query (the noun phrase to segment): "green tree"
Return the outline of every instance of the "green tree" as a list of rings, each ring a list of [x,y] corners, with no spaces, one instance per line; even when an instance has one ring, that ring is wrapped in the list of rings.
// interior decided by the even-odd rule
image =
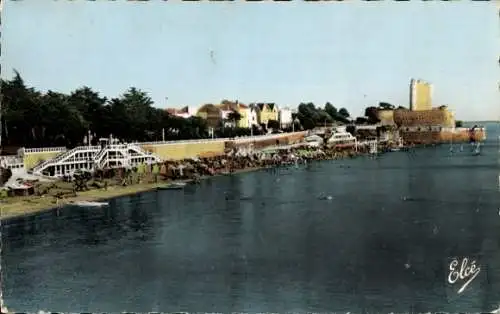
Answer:
[[[342,108],[338,111],[338,115],[343,118],[349,118],[350,116],[350,114],[346,108]]]
[[[335,118],[338,114],[337,108],[333,106],[330,102],[327,102],[324,107],[324,111],[329,114],[331,118]]]
[[[98,93],[93,91],[91,88],[85,86],[78,89],[71,93],[68,100],[69,101],[69,105],[77,109],[81,114],[85,122],[85,128],[95,133],[100,137],[104,137],[108,136],[106,126],[107,125],[102,123],[105,116],[104,107],[107,101],[106,97],[100,97]]]
[[[130,136],[129,140],[135,139],[140,141],[148,139],[148,131],[156,131],[150,129],[149,119],[151,115],[151,109],[153,102],[149,96],[144,92],[134,87],[130,87],[119,99],[123,104],[128,122],[128,128],[130,128]]]
[[[54,145],[65,145],[71,147],[77,146],[84,138],[87,124],[81,113],[76,108],[69,105],[69,96],[60,93],[50,91],[41,98],[42,114],[42,122],[46,129],[45,138]]]
[[[379,108],[386,110],[391,110],[395,109],[395,106],[389,103],[385,102],[379,102]]]
[[[235,127],[237,126],[239,121],[240,121],[242,117],[240,113],[234,110],[230,112],[227,117],[227,120],[233,123]]]
[[[372,106],[365,108],[365,112],[364,114],[367,119],[369,124],[375,124],[381,121],[380,120],[378,117],[378,108],[373,106]]]
[[[267,124],[268,129],[279,130],[280,128],[280,123],[276,120],[269,120]]]
[[[41,123],[42,113],[39,104],[41,93],[36,91],[32,88],[28,88],[18,72],[14,70],[15,74],[13,79],[9,81],[2,80],[1,89],[2,87],[2,115],[3,139],[5,144],[15,145],[19,143],[33,144],[42,141],[43,126]]]
[[[299,103],[297,117],[299,120],[301,125],[307,130],[312,129],[316,126],[316,122],[319,120],[317,111],[313,103],[301,103],[300,105]]]
[[[459,120],[456,120],[455,123],[455,127],[459,128],[462,127],[463,127],[463,121]]]
[[[366,124],[370,121],[367,118],[363,117],[357,117],[355,120],[355,124],[357,125],[361,125]]]

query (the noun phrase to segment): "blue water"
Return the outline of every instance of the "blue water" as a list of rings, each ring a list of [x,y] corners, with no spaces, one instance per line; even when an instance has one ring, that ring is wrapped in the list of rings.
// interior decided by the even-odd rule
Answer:
[[[482,147],[482,156],[473,156],[467,144],[463,151],[450,154],[448,145],[424,148],[411,153],[400,152],[387,154],[375,159],[363,158],[312,163],[306,167],[257,172],[210,179],[181,191],[156,191],[111,200],[109,209],[66,208],[60,216],[49,213],[10,222],[4,229],[4,298],[11,311],[115,312],[180,311],[199,312],[228,311],[261,312],[309,311],[320,312],[359,312],[490,311],[500,305],[500,189],[499,185],[500,159],[497,125],[489,125],[487,142]],[[467,256],[476,260],[481,269],[480,273],[462,294],[457,294],[460,284],[451,285],[446,281],[450,258]]]

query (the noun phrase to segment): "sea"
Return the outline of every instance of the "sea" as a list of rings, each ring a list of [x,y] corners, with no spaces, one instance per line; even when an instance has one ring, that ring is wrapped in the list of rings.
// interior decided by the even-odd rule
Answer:
[[[368,157],[311,163],[304,165],[212,178],[176,191],[153,191],[109,200],[109,207],[94,208],[64,207],[58,215],[54,212],[10,220],[3,227],[3,293],[6,306],[13,312],[180,312],[349,312],[353,313],[426,312],[471,312],[492,311],[500,306],[500,124],[491,123],[487,125],[488,139],[481,147],[481,154],[475,157],[470,144],[446,144]]]

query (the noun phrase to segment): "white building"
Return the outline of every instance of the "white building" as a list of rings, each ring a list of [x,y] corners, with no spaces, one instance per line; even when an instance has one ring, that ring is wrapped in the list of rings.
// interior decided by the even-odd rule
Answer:
[[[282,108],[278,110],[278,115],[280,126],[281,128],[285,128],[291,126],[293,120],[292,115],[293,111],[291,109],[287,108]]]
[[[258,107],[255,105],[250,105],[248,111],[247,117],[248,121],[248,125],[251,129],[252,125],[259,126],[259,116]]]
[[[196,115],[196,108],[190,106],[186,106],[180,109],[174,108],[167,108],[166,111],[172,115],[177,116],[183,118],[188,118]]]
[[[234,121],[229,120],[230,116],[231,113],[235,112],[239,112],[238,107],[239,104],[237,100],[233,102],[227,100],[223,100],[222,99],[221,104],[217,105],[221,112],[221,117],[225,128],[226,127],[236,127],[236,125]]]

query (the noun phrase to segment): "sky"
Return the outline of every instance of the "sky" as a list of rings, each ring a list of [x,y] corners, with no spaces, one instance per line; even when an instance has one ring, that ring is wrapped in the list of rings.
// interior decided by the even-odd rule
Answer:
[[[295,107],[302,102],[311,102],[322,106],[328,101],[339,108],[346,107],[354,117],[362,115],[365,107],[382,101],[408,107],[410,78],[420,78],[434,84],[433,103],[437,106],[447,103],[460,120],[485,120],[500,119],[499,67],[500,29],[497,6],[492,2],[461,1],[454,3],[440,1],[378,2],[350,1],[346,2],[308,3],[304,1],[247,3],[242,1],[226,2],[200,2],[160,1],[140,2],[24,0],[5,2],[2,14],[2,78],[12,78],[14,69],[19,71],[26,83],[43,91],[52,90],[66,93],[85,85],[110,98],[118,96],[133,86],[149,93],[158,108],[192,106],[228,99],[244,102],[275,102],[280,106]]]

